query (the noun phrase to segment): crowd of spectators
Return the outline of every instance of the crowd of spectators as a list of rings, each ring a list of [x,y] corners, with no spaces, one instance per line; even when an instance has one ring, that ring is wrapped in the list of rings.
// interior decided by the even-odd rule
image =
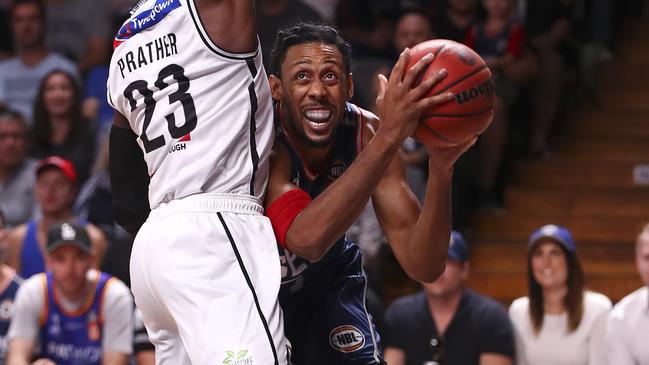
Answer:
[[[646,286],[625,298],[611,310],[611,302],[601,294],[585,291],[575,243],[566,228],[551,225],[540,228],[529,238],[529,295],[512,303],[508,314],[494,301],[463,287],[469,272],[469,245],[461,234],[472,209],[502,210],[502,191],[512,162],[520,158],[553,158],[552,137],[562,125],[565,103],[578,101],[568,95],[593,96],[593,67],[614,57],[613,37],[616,26],[616,6],[634,1],[590,0],[260,0],[256,1],[260,43],[267,62],[278,30],[300,21],[320,22],[335,25],[353,46],[355,90],[353,102],[372,111],[377,90],[376,73],[388,73],[400,51],[430,38],[444,38],[464,43],[480,54],[492,69],[496,90],[494,121],[475,146],[458,161],[455,169],[453,196],[454,232],[446,271],[437,283],[424,285],[421,293],[397,300],[387,311],[384,322],[386,355],[391,364],[479,364],[594,364],[598,363],[649,364],[649,353],[641,340],[649,329],[649,227],[637,238],[635,263]],[[49,231],[64,224],[89,236],[86,244],[73,259],[84,263],[81,277],[92,282],[102,283],[101,269],[129,286],[128,267],[131,239],[113,220],[107,156],[107,128],[113,116],[105,98],[112,37],[136,0],[0,0],[0,231],[0,335],[11,335],[0,342],[0,365],[13,340],[17,365],[39,350],[33,341],[45,326],[58,326],[32,316],[44,304],[43,297],[16,310],[12,303],[24,278],[25,293],[17,295],[23,302],[39,295],[27,291],[42,284],[42,273],[54,267],[65,271],[65,265],[49,265],[53,251],[61,263],[72,251],[61,254]],[[133,347],[128,349],[119,341],[106,345],[107,353],[118,353],[118,361],[135,350],[139,364],[153,364],[151,348],[136,309],[118,326]],[[368,255],[366,262],[371,276],[381,277],[376,257],[385,245],[370,204],[350,233]],[[403,145],[409,183],[421,200],[426,182],[427,151],[413,139]],[[77,298],[62,299],[61,314],[80,309]],[[29,319],[9,331],[9,321],[14,311]],[[114,293],[115,303],[131,303]]]

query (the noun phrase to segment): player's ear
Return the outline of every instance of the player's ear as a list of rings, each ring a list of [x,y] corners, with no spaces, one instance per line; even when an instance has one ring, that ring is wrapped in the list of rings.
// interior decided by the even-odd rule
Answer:
[[[281,101],[283,94],[283,89],[280,78],[276,76],[271,74],[269,77],[269,82],[272,96],[273,100],[277,102]]]
[[[348,73],[347,76],[347,82],[348,86],[347,91],[347,101],[349,101],[351,100],[353,96],[354,90],[353,73]]]

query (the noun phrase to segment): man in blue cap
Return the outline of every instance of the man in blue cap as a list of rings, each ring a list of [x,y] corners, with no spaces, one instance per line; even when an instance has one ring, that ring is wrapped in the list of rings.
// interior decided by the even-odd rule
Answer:
[[[438,280],[430,284],[422,284],[423,290],[415,294],[398,299],[386,310],[385,323],[385,360],[391,365],[422,364],[430,365],[447,364],[478,365],[511,365],[514,351],[512,326],[502,306],[494,300],[481,295],[464,287],[469,274],[469,251],[467,242],[459,232],[452,231],[445,271]]]

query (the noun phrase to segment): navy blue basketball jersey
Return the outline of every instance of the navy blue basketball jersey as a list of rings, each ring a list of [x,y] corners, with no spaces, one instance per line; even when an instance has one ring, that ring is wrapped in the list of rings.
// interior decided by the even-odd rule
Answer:
[[[384,363],[380,354],[380,338],[373,325],[373,321],[365,306],[367,283],[362,266],[362,254],[357,244],[347,241],[344,236],[338,239],[321,260],[313,264],[279,247],[282,266],[282,284],[279,298],[285,315],[285,334],[293,344],[292,361],[296,364],[323,365],[376,365]],[[317,171],[310,171],[291,142],[288,135],[280,131],[278,138],[288,149],[292,162],[290,177],[293,183],[315,198],[344,173],[356,158],[362,147],[362,111],[353,104],[347,103],[343,119],[335,131],[332,150],[324,165]]]
[[[9,283],[0,295],[0,364],[4,364],[8,348],[8,340],[7,335],[12,317],[15,309],[14,304],[14,300],[19,287],[22,283],[22,278],[15,273],[9,282]]]
[[[313,200],[333,182],[342,175],[355,159],[361,148],[361,111],[353,104],[347,103],[343,120],[338,127],[333,138],[334,146],[326,163],[319,171],[311,171],[303,161],[299,153],[293,146],[288,135],[280,130],[278,137],[279,141],[289,150],[292,162],[290,179],[297,186],[308,193]],[[321,268],[328,267],[341,254],[344,247],[345,237],[341,237],[318,263],[311,263],[307,260],[296,256],[280,247],[280,254],[282,265],[282,281],[283,289],[287,289],[286,285],[290,287],[290,292],[294,292],[300,289],[304,280],[301,276],[318,272]]]
[[[41,316],[41,327],[40,338],[41,350],[40,355],[50,359],[59,365],[100,365],[102,361],[102,332],[103,327],[102,308],[104,293],[112,277],[105,273],[100,273],[96,280],[92,296],[76,313],[70,313],[59,306],[53,286],[52,275],[49,271],[46,275],[46,294],[44,311]]]

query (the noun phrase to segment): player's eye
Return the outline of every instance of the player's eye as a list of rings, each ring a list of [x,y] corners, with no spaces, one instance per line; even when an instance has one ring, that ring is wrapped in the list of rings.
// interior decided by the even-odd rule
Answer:
[[[322,76],[322,80],[325,82],[330,84],[335,83],[338,81],[338,74],[337,74],[334,72],[328,72]]]
[[[301,72],[296,74],[295,79],[299,81],[303,81],[308,80],[308,74],[303,72]]]

